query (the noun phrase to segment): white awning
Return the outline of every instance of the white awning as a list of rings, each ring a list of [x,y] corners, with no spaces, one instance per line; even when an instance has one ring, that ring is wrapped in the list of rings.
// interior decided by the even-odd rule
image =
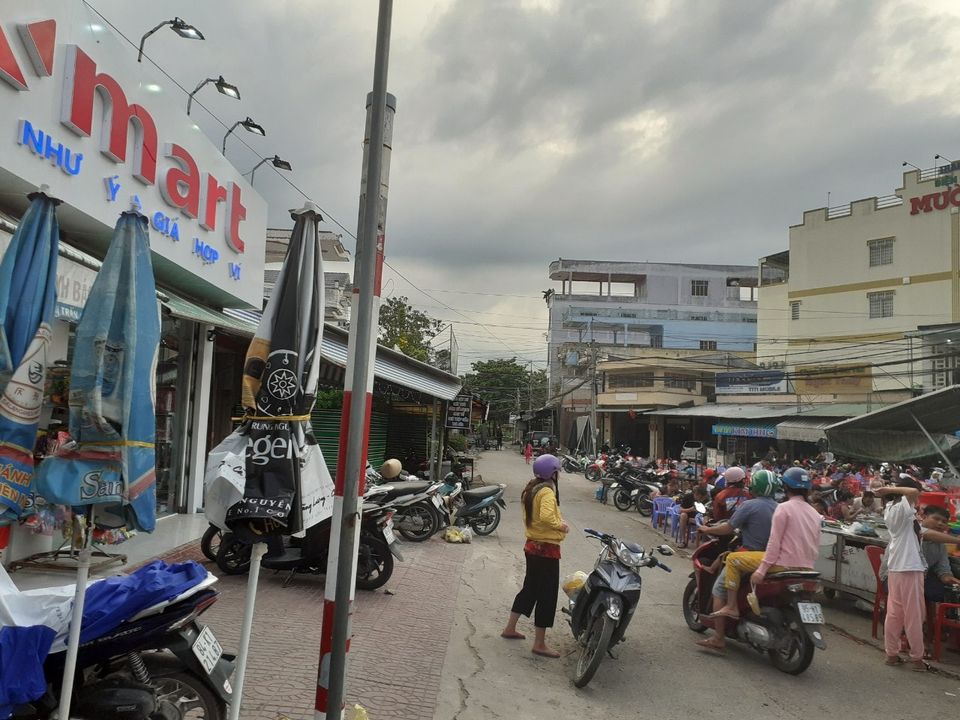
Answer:
[[[800,418],[798,417],[778,423],[776,427],[778,440],[783,440],[816,443],[825,438],[824,428],[835,423],[835,419]]]

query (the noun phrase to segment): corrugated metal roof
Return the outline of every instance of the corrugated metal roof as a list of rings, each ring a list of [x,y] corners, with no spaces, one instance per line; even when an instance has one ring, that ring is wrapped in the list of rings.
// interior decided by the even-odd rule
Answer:
[[[376,378],[403,386],[443,400],[452,400],[458,393],[462,385],[458,377],[406,356],[383,346],[377,345],[374,372]],[[347,349],[348,335],[345,331],[330,324],[325,324],[321,347],[321,357],[331,363],[345,368],[347,363]],[[259,322],[260,313],[254,310],[228,309],[224,311],[231,318],[249,325],[248,333],[251,337]]]
[[[868,411],[867,404],[849,403],[823,404],[818,405],[808,404],[798,406],[796,403],[789,404],[731,403],[708,403],[700,406],[680,408],[670,408],[650,411],[646,414],[668,417],[711,417],[732,419],[805,417],[844,418],[854,417]],[[877,410],[877,405],[873,404],[873,409]]]

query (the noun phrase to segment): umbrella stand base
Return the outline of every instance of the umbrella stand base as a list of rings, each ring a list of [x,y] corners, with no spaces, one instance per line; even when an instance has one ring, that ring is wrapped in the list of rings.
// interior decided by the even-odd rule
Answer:
[[[21,569],[37,569],[76,572],[79,565],[78,551],[73,551],[69,546],[69,540],[56,550],[32,555],[20,560],[10,563],[8,570],[12,572]],[[125,554],[107,552],[99,545],[91,553],[90,571],[94,571],[114,565],[124,565],[128,562]]]

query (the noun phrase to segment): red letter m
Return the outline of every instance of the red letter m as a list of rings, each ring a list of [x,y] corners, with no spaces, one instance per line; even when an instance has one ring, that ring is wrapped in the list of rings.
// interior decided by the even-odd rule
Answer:
[[[116,162],[125,162],[129,125],[134,127],[134,157],[132,161],[132,171],[135,178],[148,185],[155,184],[158,146],[158,136],[154,120],[143,107],[137,104],[129,104],[121,87],[111,76],[104,73],[97,74],[96,66],[92,59],[77,47],[72,45],[67,47],[61,122],[80,136],[91,136],[92,130],[95,92],[100,98],[103,109],[100,148],[101,152]]]
[[[915,215],[921,212],[931,212],[933,208],[931,204],[933,198],[938,194],[934,193],[919,197],[911,198],[911,209],[910,214]]]

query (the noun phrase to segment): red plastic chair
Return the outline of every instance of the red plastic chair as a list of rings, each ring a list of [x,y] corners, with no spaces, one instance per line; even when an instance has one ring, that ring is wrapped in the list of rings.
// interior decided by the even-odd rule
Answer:
[[[941,658],[942,632],[944,628],[948,628],[954,631],[960,630],[960,620],[945,617],[948,610],[960,608],[960,603],[934,603],[933,644],[933,651],[932,656],[933,660],[939,662]]]
[[[887,595],[883,584],[880,577],[880,570],[882,557],[884,553],[884,548],[878,546],[868,545],[865,550],[872,567],[876,581],[875,598],[872,617],[872,637],[876,639],[878,636],[878,628],[880,624],[885,616]]]

